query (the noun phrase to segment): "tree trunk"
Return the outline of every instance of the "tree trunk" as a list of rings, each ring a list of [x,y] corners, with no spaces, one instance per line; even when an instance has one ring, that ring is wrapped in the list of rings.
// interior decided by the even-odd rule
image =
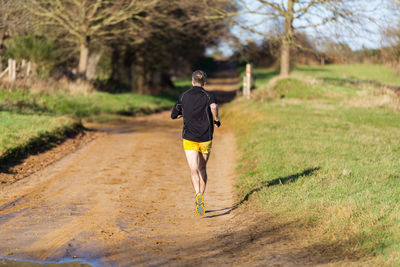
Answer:
[[[136,55],[136,59],[134,64],[135,72],[135,78],[134,82],[135,86],[133,86],[136,92],[140,94],[150,94],[151,73],[146,69],[146,67],[145,60],[143,56],[139,51]]]
[[[121,55],[120,54],[120,50],[116,49],[114,49],[112,50],[111,63],[112,70],[111,77],[111,81],[114,83],[118,83],[120,79],[121,74],[120,69],[120,65],[122,64],[120,59]]]
[[[157,94],[166,88],[172,88],[173,85],[168,74],[156,69],[149,67],[145,59],[146,57],[142,51],[125,51],[123,54],[120,49],[118,50],[114,50],[112,54],[112,77],[111,82],[119,85],[118,88],[123,88],[139,94]]]
[[[288,41],[284,39],[282,42],[281,53],[280,73],[280,76],[283,77],[287,77],[289,76],[290,68],[290,45]]]
[[[90,81],[94,79],[95,77],[97,67],[98,63],[99,62],[101,57],[101,53],[99,52],[97,52],[89,56],[88,61],[88,63],[86,73],[86,78]]]
[[[281,47],[281,57],[280,72],[280,76],[285,77],[289,76],[290,68],[290,52],[291,46],[293,42],[293,31],[294,9],[294,0],[288,0],[288,9],[285,15],[285,20],[284,35],[282,36]]]
[[[4,46],[4,42],[9,36],[9,35],[8,31],[4,30],[2,32],[1,30],[0,37],[1,35],[0,40],[0,51],[4,51],[5,47]]]
[[[88,44],[83,42],[80,46],[80,55],[78,71],[78,75],[82,78],[86,78],[87,67],[88,65],[89,51]]]
[[[325,57],[323,56],[321,56],[320,63],[323,67],[325,64]]]
[[[135,68],[136,78],[135,80],[136,88],[137,93],[142,94],[149,94],[148,89],[148,75],[146,75],[146,71],[143,64],[142,64],[139,62],[141,61],[137,62]]]
[[[115,87],[115,86],[120,90],[127,91],[129,90],[134,91],[134,85],[133,81],[135,78],[135,74],[132,61],[135,58],[131,54],[128,48],[124,47],[115,47],[112,52],[111,61],[111,65],[112,69],[111,78],[109,82]]]

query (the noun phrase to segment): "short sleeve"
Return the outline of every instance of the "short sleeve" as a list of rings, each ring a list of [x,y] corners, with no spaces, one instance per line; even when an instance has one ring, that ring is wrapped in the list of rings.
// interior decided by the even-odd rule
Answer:
[[[213,92],[209,92],[210,100],[209,98],[209,103],[210,105],[214,103],[217,104],[218,104],[217,101],[215,94]]]

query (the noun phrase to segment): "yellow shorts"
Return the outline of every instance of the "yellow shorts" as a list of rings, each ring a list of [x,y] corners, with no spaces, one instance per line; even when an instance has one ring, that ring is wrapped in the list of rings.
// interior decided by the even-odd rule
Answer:
[[[212,147],[212,141],[202,142],[196,142],[183,139],[183,144],[184,150],[192,150],[200,152],[204,154],[206,154],[210,152]]]

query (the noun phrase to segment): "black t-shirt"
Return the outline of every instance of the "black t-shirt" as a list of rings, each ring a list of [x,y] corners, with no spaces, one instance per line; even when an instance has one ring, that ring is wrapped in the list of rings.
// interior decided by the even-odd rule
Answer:
[[[182,138],[196,142],[204,142],[212,140],[214,128],[213,122],[213,118],[210,107],[210,104],[217,103],[214,93],[205,90],[201,87],[195,86],[190,89],[182,93],[171,112],[171,118],[176,119],[179,115],[183,115],[184,124],[183,129]]]

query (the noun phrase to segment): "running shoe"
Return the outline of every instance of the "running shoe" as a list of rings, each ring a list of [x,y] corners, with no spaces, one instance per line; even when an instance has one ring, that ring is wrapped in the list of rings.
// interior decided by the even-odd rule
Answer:
[[[205,213],[204,200],[204,196],[200,193],[199,192],[196,196],[196,206],[195,210],[196,212],[199,216],[203,216]]]

